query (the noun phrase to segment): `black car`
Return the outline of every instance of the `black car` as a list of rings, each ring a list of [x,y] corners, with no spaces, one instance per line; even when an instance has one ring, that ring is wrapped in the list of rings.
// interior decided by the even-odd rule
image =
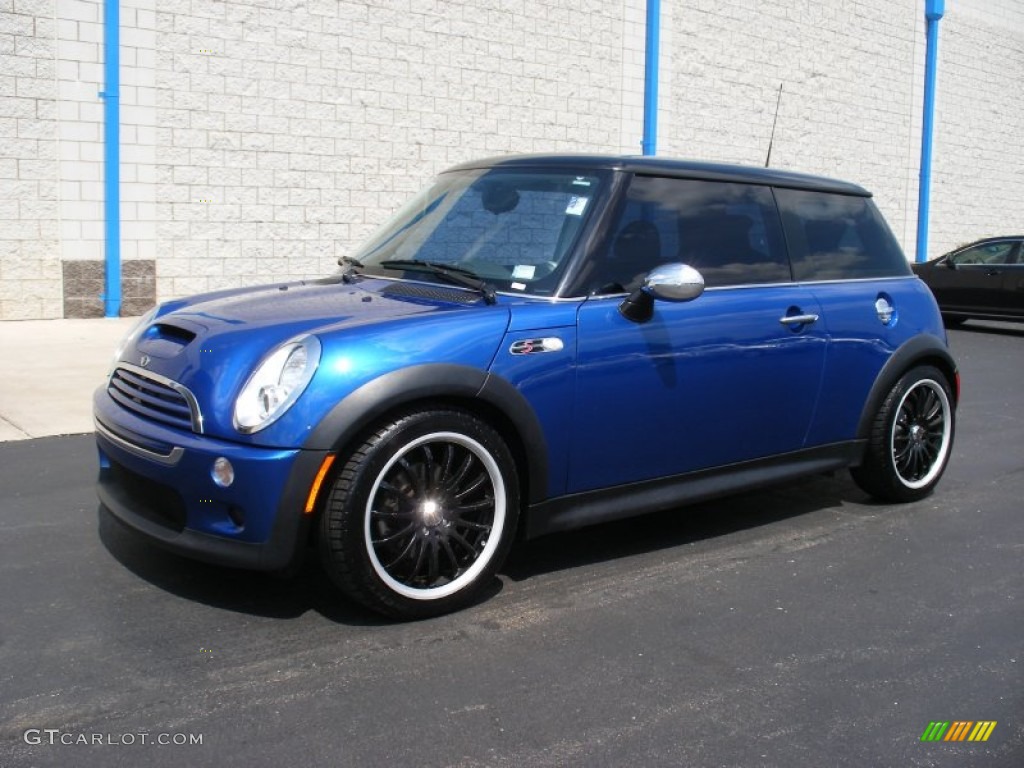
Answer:
[[[969,319],[1024,321],[1024,236],[986,238],[962,247],[928,262],[913,265],[914,272],[930,287],[936,298],[947,326],[957,325]]]

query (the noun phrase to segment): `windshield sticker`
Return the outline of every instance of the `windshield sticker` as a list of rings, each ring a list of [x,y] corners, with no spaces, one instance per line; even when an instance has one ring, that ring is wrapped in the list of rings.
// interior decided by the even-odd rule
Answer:
[[[535,265],[516,265],[513,270],[512,275],[513,279],[520,280],[532,280],[534,277],[536,269]]]
[[[572,183],[574,185],[589,187],[591,184],[591,182],[583,177],[576,177]]]
[[[510,288],[517,290],[524,290],[528,287],[525,284],[517,282],[512,282]]]
[[[589,200],[587,197],[572,196],[569,201],[568,205],[565,212],[568,215],[580,216],[584,211]]]

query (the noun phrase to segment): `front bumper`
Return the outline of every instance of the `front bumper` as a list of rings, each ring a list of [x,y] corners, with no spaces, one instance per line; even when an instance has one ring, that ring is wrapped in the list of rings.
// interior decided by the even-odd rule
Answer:
[[[276,570],[286,568],[303,552],[312,515],[303,514],[308,495],[327,451],[253,447],[164,427],[123,410],[102,387],[94,394],[94,417],[100,468],[97,490],[101,504],[121,522],[169,550],[198,560],[257,570]],[[235,481],[226,489],[214,484],[210,471],[216,458],[226,457],[234,467]]]

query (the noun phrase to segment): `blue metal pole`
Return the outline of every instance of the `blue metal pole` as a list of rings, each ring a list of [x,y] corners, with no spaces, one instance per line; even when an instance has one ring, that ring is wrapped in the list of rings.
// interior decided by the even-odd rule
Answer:
[[[119,0],[104,0],[104,90],[100,95],[104,101],[105,235],[105,273],[104,312],[106,317],[119,317],[121,305],[120,201],[119,146]]]
[[[659,73],[660,21],[660,0],[647,0],[646,11],[645,71],[644,94],[644,118],[642,148],[643,155],[655,155],[657,140],[658,87]]]
[[[926,57],[919,191],[918,220],[916,262],[923,262],[927,260],[932,154],[937,63],[938,31],[939,20],[944,16],[944,0],[925,0],[926,12]]]

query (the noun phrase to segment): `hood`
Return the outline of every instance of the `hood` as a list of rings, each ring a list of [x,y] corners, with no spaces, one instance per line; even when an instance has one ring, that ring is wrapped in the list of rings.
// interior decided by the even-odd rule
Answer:
[[[152,320],[127,344],[119,359],[184,385],[192,392],[203,414],[204,433],[238,441],[272,445],[296,444],[297,432],[307,429],[315,414],[303,414],[304,424],[288,424],[291,413],[255,435],[241,435],[232,425],[234,401],[255,367],[277,346],[299,335],[314,334],[322,344],[321,364],[306,391],[317,390],[312,400],[326,404],[336,401],[361,384],[398,367],[425,362],[452,362],[486,368],[509,322],[509,309],[501,304],[489,306],[475,292],[425,283],[368,279],[349,284],[334,278],[322,281],[279,284],[207,294],[161,305]]]
[[[320,326],[360,322],[372,322],[386,318],[441,310],[476,303],[473,293],[440,287],[431,296],[426,287],[381,280],[366,280],[348,285],[336,277],[318,281],[275,284],[200,295],[164,304],[158,314],[158,322],[177,326],[198,333],[215,332],[243,327],[251,330],[286,326],[295,332],[314,329]]]

